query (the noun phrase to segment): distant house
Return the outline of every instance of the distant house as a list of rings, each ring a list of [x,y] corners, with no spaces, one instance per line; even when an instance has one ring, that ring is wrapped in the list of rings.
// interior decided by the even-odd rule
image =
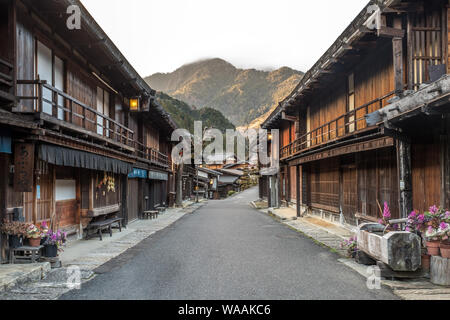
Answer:
[[[238,192],[240,191],[239,184],[239,180],[244,174],[245,173],[241,170],[233,169],[220,169],[216,170],[223,174],[220,176],[219,185],[219,190],[218,190],[221,198],[226,198],[228,195],[229,191],[233,191]]]
[[[225,168],[223,167],[228,164],[233,164],[237,162],[237,159],[234,153],[219,153],[207,157],[206,161],[211,164],[204,165],[208,168],[213,170]]]
[[[219,199],[220,197],[218,191],[219,182],[220,178],[223,174],[220,172],[205,168],[198,168],[198,175],[200,183],[199,188],[200,193],[206,198],[211,199]]]

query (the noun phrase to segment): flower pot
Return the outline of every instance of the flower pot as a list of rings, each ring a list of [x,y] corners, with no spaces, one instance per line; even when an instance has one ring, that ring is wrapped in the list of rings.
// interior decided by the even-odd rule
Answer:
[[[421,261],[422,264],[421,265],[423,271],[428,272],[429,272],[430,268],[430,264],[431,258],[428,254],[422,254]]]
[[[48,238],[49,237],[43,237],[42,239],[41,237],[40,245],[44,245]]]
[[[45,257],[51,257],[49,258],[57,257],[58,253],[58,249],[57,245],[45,245],[44,248],[43,253]]]
[[[38,247],[40,246],[41,238],[30,238],[28,239],[29,241],[29,245],[32,247]]]
[[[441,242],[440,245],[440,249],[441,255],[443,258],[450,259],[450,244],[449,242],[443,243],[445,242]]]
[[[439,253],[440,241],[427,241],[426,244],[429,256],[439,256]]]
[[[14,249],[22,246],[22,238],[16,235],[9,235],[8,242],[9,240],[9,247],[10,249]]]

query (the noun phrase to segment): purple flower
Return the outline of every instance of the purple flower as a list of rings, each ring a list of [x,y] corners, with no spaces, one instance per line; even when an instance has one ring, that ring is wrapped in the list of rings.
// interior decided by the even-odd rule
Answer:
[[[449,225],[447,223],[443,222],[440,224],[440,229],[443,230],[447,229]]]
[[[422,221],[423,223],[425,219],[425,215],[424,214],[420,214],[418,217],[418,221],[422,223]]]
[[[405,229],[405,231],[409,232],[412,230],[407,226]]]
[[[415,210],[411,212],[409,216],[410,219],[414,219],[417,215],[417,213]]]
[[[448,211],[446,211],[445,214],[445,219],[446,219],[450,218],[450,212]]]
[[[429,208],[430,213],[435,214],[438,212],[439,208],[435,205]]]

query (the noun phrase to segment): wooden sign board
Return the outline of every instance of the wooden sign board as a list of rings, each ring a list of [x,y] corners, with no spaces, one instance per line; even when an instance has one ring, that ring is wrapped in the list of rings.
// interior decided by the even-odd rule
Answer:
[[[20,143],[15,145],[14,164],[14,192],[33,192],[34,164],[34,144],[30,143]]]

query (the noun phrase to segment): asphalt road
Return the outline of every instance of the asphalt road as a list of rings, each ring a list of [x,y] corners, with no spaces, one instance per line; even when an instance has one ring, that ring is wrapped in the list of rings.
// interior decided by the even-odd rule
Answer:
[[[97,270],[99,274],[92,280],[82,286],[81,290],[73,290],[60,298],[65,299],[176,299],[184,300],[202,299],[254,299],[259,300],[272,299],[276,300],[295,299],[395,299],[394,295],[386,289],[376,290],[369,290],[366,285],[366,279],[337,261],[340,257],[284,225],[250,207],[249,202],[257,198],[257,189],[252,189],[230,199],[221,201],[212,201],[194,213],[187,215],[169,227],[148,238],[122,255],[108,262]]]

